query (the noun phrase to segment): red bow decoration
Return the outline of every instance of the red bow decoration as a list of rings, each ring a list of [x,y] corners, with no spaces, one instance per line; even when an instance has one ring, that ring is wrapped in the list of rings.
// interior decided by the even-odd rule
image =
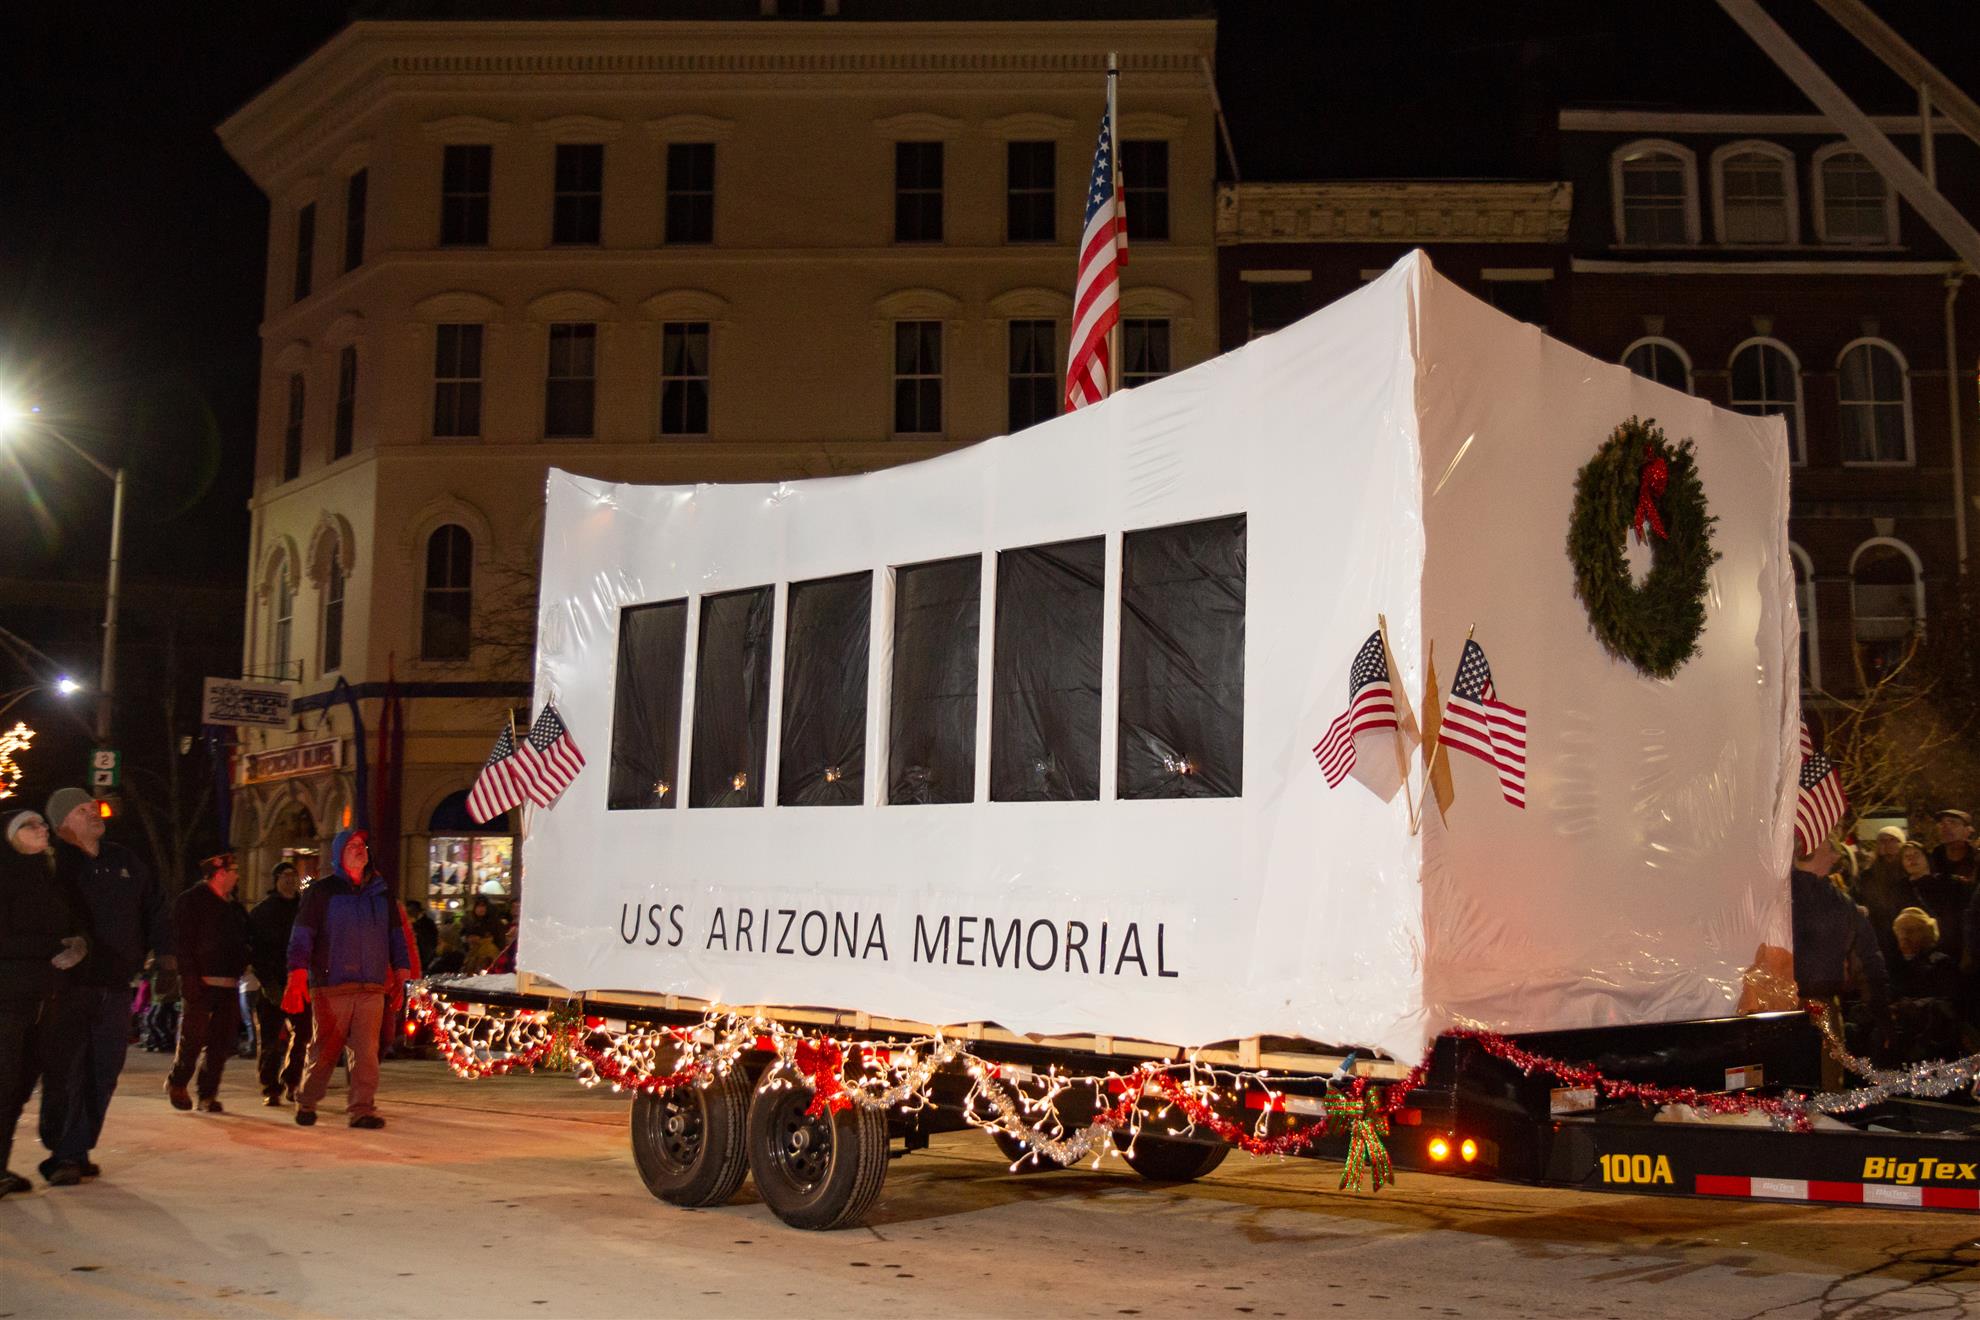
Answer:
[[[1659,538],[1669,539],[1655,502],[1665,494],[1669,478],[1668,463],[1658,452],[1654,445],[1648,445],[1640,474],[1639,494],[1633,518],[1633,530],[1640,544],[1645,542],[1645,522]]]

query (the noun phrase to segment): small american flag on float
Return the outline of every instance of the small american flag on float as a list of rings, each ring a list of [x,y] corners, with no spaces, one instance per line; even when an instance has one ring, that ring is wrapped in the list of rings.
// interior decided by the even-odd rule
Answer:
[[[1796,844],[1799,853],[1805,855],[1830,834],[1841,820],[1847,808],[1847,800],[1842,788],[1838,769],[1834,762],[1814,749],[1805,717],[1801,729],[1802,757],[1795,817]]]
[[[577,776],[585,763],[582,753],[558,714],[553,703],[546,703],[515,753],[515,775],[528,797],[540,807],[549,807]]]
[[[1355,740],[1360,733],[1398,728],[1394,691],[1379,628],[1361,647],[1349,671],[1349,706],[1332,724],[1312,751],[1331,789],[1337,787],[1355,767],[1357,758]]]
[[[1496,768],[1505,801],[1524,810],[1526,793],[1526,757],[1527,723],[1526,711],[1498,700],[1485,654],[1477,642],[1467,638],[1443,719],[1439,740],[1457,750],[1466,752]]]

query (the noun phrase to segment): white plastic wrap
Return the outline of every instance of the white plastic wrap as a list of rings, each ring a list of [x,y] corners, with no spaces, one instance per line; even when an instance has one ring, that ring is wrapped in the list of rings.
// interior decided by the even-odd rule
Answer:
[[[1797,640],[1787,536],[1787,449],[1780,421],[1733,415],[1550,341],[1441,280],[1419,252],[1347,299],[1239,351],[1054,421],[941,458],[869,475],[768,485],[633,488],[553,472],[548,485],[537,700],[554,699],[590,763],[553,809],[532,812],[524,852],[521,965],[573,989],[676,993],[725,1003],[831,1007],[942,1024],[984,1020],[1033,1034],[1106,1033],[1189,1045],[1267,1033],[1374,1048],[1413,1062],[1438,1032],[1459,1022],[1531,1030],[1692,1018],[1730,1011],[1759,945],[1787,946]],[[619,611],[630,604],[778,585],[771,674],[782,675],[784,586],[869,569],[874,577],[864,806],[707,809],[606,810]],[[1121,532],[1238,513],[1248,516],[1242,796],[1218,799],[1113,801]],[[1701,653],[1668,682],[1649,679],[1605,653],[1589,631],[1564,549],[1575,473],[1617,423],[1636,413],[1695,440],[1718,547]],[[1107,535],[1100,801],[988,802],[988,715],[996,550]],[[1384,612],[1403,681],[1420,712],[1429,637],[1447,690],[1467,628],[1476,623],[1502,698],[1529,711],[1528,809],[1506,805],[1487,766],[1458,755],[1451,817],[1411,835],[1405,794],[1384,802],[1353,779],[1330,791],[1309,751],[1346,704],[1348,665]],[[975,803],[885,805],[891,567],[985,553]],[[1036,955],[984,966],[983,918],[1002,939],[1015,918]],[[776,784],[781,691],[771,685],[767,783]],[[926,953],[943,917],[951,922],[946,957]],[[682,703],[683,767],[693,738],[692,699]],[[692,692],[696,612],[690,603],[686,680]],[[1077,963],[1066,950],[1077,924],[1087,942]]]

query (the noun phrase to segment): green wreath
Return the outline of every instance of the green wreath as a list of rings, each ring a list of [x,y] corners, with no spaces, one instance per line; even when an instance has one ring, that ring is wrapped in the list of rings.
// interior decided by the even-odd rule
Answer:
[[[1711,528],[1716,518],[1708,513],[1691,440],[1672,445],[1654,421],[1631,418],[1617,427],[1579,474],[1566,548],[1575,571],[1576,591],[1585,606],[1593,632],[1606,649],[1650,676],[1668,679],[1696,653],[1704,625],[1709,568],[1720,556],[1712,546]],[[1636,529],[1652,546],[1652,567],[1640,586],[1633,582],[1625,557],[1626,538]]]

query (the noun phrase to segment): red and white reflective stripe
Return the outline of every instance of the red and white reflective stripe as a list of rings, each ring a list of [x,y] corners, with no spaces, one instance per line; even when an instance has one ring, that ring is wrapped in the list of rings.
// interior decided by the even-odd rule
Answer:
[[[1302,1115],[1325,1117],[1327,1112],[1324,1100],[1314,1097],[1276,1093],[1270,1097],[1270,1111]],[[1248,1109],[1263,1110],[1267,1108],[1267,1097],[1263,1092],[1252,1090],[1246,1093],[1245,1102]]]
[[[1968,1188],[1707,1175],[1696,1176],[1696,1191],[1698,1195],[1764,1199],[1980,1211],[1980,1188]]]

